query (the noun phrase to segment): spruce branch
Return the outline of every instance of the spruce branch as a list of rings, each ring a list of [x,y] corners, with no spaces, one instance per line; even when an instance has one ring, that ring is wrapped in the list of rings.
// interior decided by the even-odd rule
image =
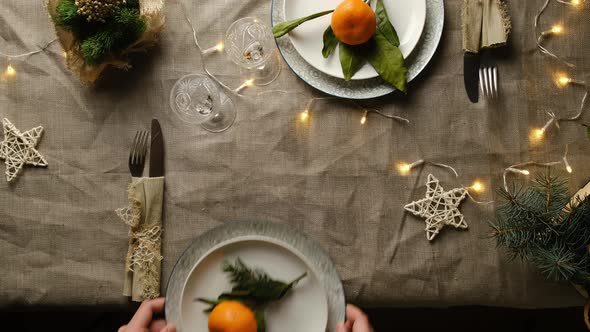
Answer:
[[[562,281],[569,281],[590,288],[590,201],[585,197],[578,197],[572,200],[565,180],[548,172],[536,176],[534,184],[526,188],[521,187],[511,191],[500,190],[499,195],[503,202],[496,210],[496,221],[490,224],[491,231],[490,236],[496,240],[496,245],[506,250],[511,259],[520,258],[529,262],[536,266],[545,277],[551,280]]]

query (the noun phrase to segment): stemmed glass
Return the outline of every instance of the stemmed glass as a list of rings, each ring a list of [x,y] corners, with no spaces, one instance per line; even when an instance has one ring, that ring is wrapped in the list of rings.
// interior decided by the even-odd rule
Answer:
[[[209,77],[198,74],[189,74],[179,79],[173,87],[170,93],[170,106],[172,110],[182,121],[192,124],[198,124],[206,130],[212,132],[222,132],[229,128],[233,123],[236,117],[236,111],[230,98],[220,91],[217,85]]]
[[[275,47],[274,37],[270,28],[257,18],[251,17],[246,17],[238,20],[231,24],[226,33],[224,46],[228,57],[236,64],[245,70],[256,85],[266,85],[271,83],[278,77],[281,68],[280,65],[279,55]]]

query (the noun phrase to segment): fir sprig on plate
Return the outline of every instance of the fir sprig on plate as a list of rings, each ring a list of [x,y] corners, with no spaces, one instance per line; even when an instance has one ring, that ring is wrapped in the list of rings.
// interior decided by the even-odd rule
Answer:
[[[224,272],[228,274],[232,287],[231,291],[220,294],[217,299],[196,298],[196,300],[207,304],[210,306],[203,311],[209,313],[220,303],[227,300],[236,300],[241,302],[249,307],[254,311],[258,326],[258,332],[264,332],[265,321],[264,312],[267,306],[272,302],[278,301],[284,298],[293,288],[297,283],[307,276],[307,271],[288,283],[273,279],[263,271],[259,269],[253,269],[245,265],[241,259],[237,258],[233,264],[229,261],[225,261],[222,266]]]

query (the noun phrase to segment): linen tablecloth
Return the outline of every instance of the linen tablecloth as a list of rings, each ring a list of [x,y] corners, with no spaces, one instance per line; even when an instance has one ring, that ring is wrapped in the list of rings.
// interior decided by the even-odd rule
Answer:
[[[226,0],[170,1],[166,2],[166,26],[159,45],[146,55],[138,55],[130,72],[112,72],[95,88],[84,87],[64,68],[62,51],[55,42],[43,53],[12,61],[17,77],[0,81],[0,116],[9,118],[21,131],[43,124],[45,132],[38,149],[50,165],[46,168],[27,167],[13,185],[0,180],[0,304],[123,304],[128,300],[121,295],[127,240],[126,227],[112,211],[126,203],[126,185],[130,180],[127,164],[128,147],[137,129],[148,129],[152,116],[160,119],[165,137],[167,178],[163,222],[163,291],[176,259],[198,234],[228,221],[253,219],[288,224],[317,239],[335,261],[349,301],[368,306],[440,306],[473,304],[521,307],[552,307],[578,305],[584,301],[570,285],[545,281],[535,270],[519,262],[510,262],[487,236],[494,206],[463,202],[461,209],[470,228],[466,231],[445,228],[432,243],[426,240],[423,220],[405,213],[402,206],[424,196],[427,173],[433,173],[447,190],[481,180],[488,190],[475,197],[481,200],[498,199],[494,191],[502,185],[502,170],[512,163],[530,160],[546,161],[561,160],[564,145],[569,143],[569,158],[575,172],[568,176],[573,193],[590,179],[588,146],[583,127],[576,123],[564,123],[560,131],[552,128],[541,146],[529,143],[529,131],[547,122],[546,109],[563,114],[576,112],[582,91],[576,88],[558,89],[551,78],[559,66],[535,50],[532,23],[542,0],[508,1],[514,25],[508,47],[495,57],[500,69],[501,98],[496,105],[470,104],[463,87],[460,8],[462,0],[445,1],[445,28],[438,51],[425,72],[411,83],[408,96],[398,94],[360,103],[409,118],[409,125],[370,114],[364,127],[359,124],[362,112],[343,100],[319,100],[315,105],[306,124],[297,119],[309,99],[298,94],[277,92],[259,95],[262,91],[283,90],[316,97],[324,95],[306,85],[283,63],[279,80],[267,87],[248,88],[243,98],[233,98],[239,115],[233,127],[221,134],[208,133],[197,126],[181,124],[169,110],[169,91],[176,80],[187,73],[199,72],[202,59],[193,45],[192,32],[184,17],[184,5],[203,47],[216,45],[231,22],[244,16],[256,16],[270,24],[270,0]],[[30,52],[54,38],[52,26],[41,1],[4,0],[0,4],[0,51],[11,54]],[[590,66],[588,9],[581,11],[552,2],[542,22],[548,27],[557,20],[565,24],[567,33],[548,42],[551,48],[580,66],[571,74],[581,79]],[[206,56],[208,68],[227,84],[236,87],[245,80],[221,53]],[[420,158],[455,166],[460,175],[458,179],[444,169],[427,167],[402,177],[392,166],[399,161],[412,162]],[[0,57],[0,68],[6,67],[6,60]]]

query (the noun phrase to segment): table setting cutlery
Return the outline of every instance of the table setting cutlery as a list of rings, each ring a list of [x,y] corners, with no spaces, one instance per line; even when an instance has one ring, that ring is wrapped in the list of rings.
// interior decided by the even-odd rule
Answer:
[[[485,99],[493,100],[498,98],[498,67],[493,65],[483,65],[482,56],[488,57],[490,48],[496,48],[505,46],[511,29],[511,21],[505,3],[501,1],[485,0],[464,0],[462,8],[462,24],[464,60],[464,83],[467,96],[472,103],[477,103],[480,97],[479,90]]]
[[[482,94],[486,99],[490,101],[494,100],[498,98],[498,69],[496,66],[490,67],[485,67],[481,66],[479,70],[479,84]]]
[[[128,187],[128,206],[116,210],[117,215],[129,226],[129,246],[125,264],[125,278],[123,288],[123,295],[128,296],[134,301],[140,301],[157,297],[160,293],[161,253],[162,213],[164,186],[164,147],[162,131],[158,119],[153,119],[151,125],[151,132],[143,131],[137,131],[130,149],[128,163],[131,176],[131,182]],[[142,177],[148,154],[148,142],[149,144],[149,177]]]

